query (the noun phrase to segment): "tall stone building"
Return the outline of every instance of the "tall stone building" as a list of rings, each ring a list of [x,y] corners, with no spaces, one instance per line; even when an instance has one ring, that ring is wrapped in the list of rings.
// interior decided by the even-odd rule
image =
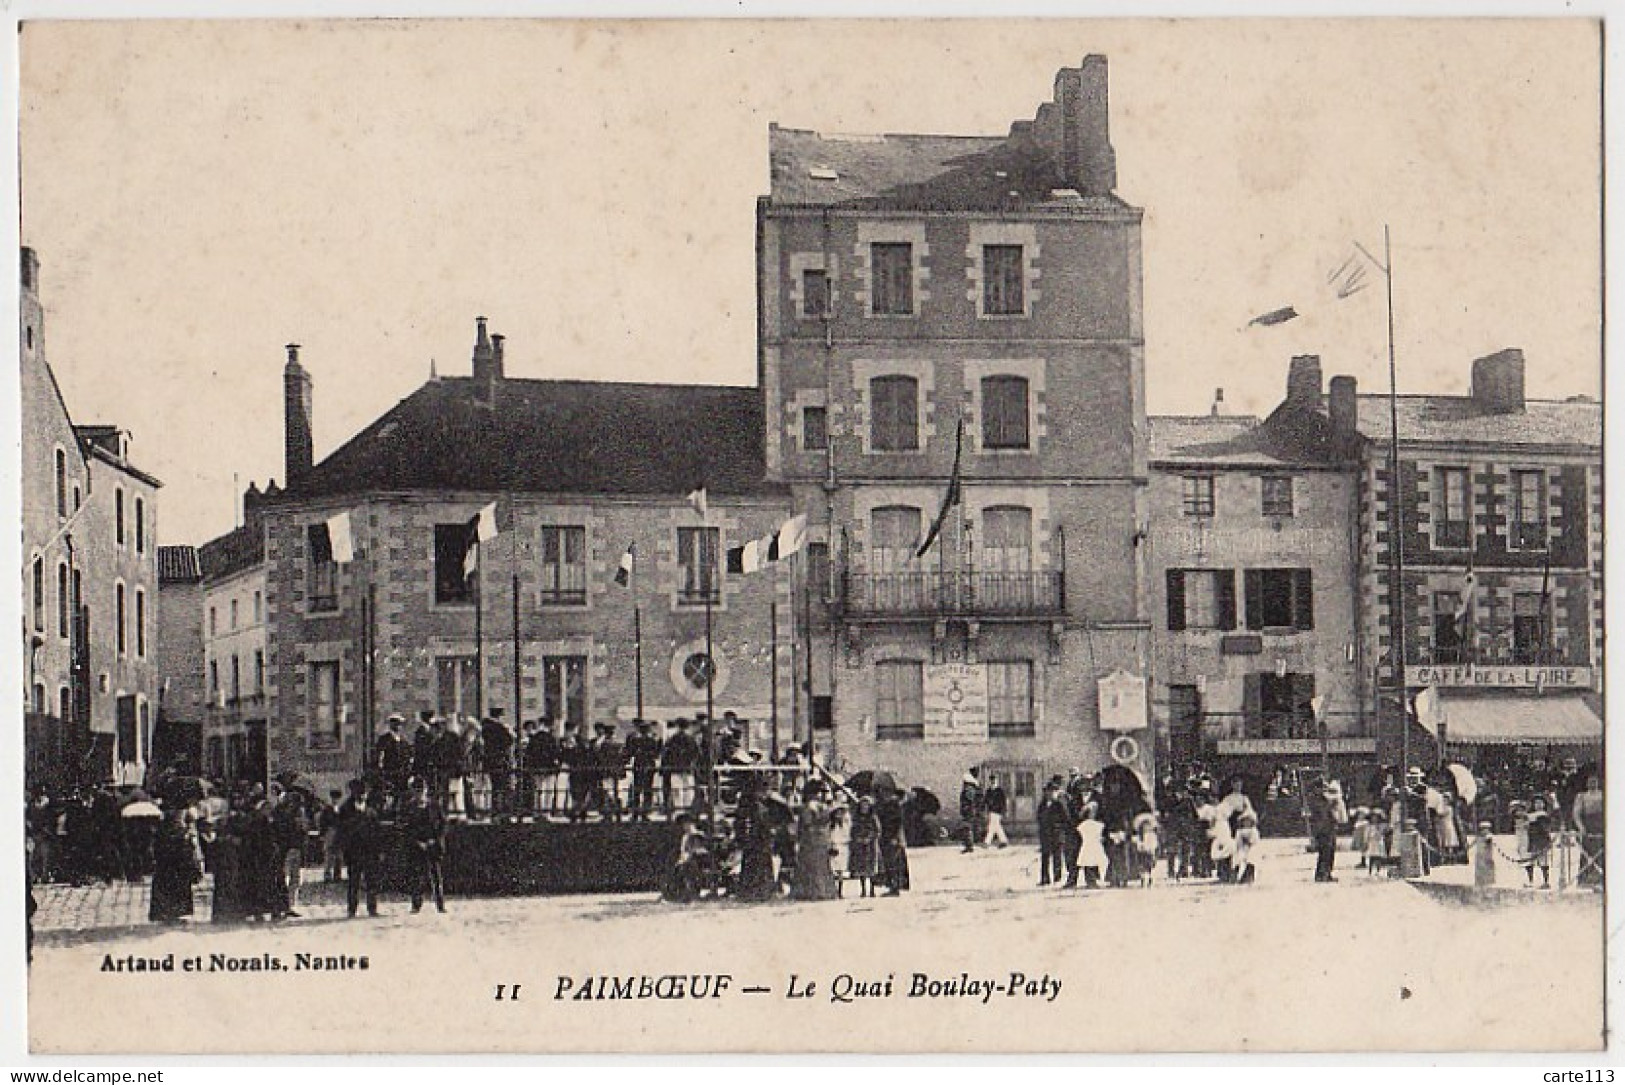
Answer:
[[[891,769],[903,780],[950,796],[972,764],[1004,778],[1016,821],[1030,817],[1041,780],[1053,772],[1105,763],[1114,735],[1102,729],[1101,706],[1128,731],[1118,755],[1148,772],[1143,683],[1149,666],[1142,555],[1146,470],[1140,211],[1117,196],[1115,156],[1109,138],[1106,59],[1094,55],[1056,75],[1053,98],[1003,136],[835,135],[773,126],[770,130],[771,193],[758,202],[759,365],[770,477],[790,484],[797,509],[809,515],[814,549],[807,568],[814,635],[803,710],[828,757],[847,766]],[[960,497],[922,555],[958,461]]]
[[[137,468],[129,456],[130,434],[115,425],[75,425],[46,356],[38,261],[33,249],[22,248],[20,317],[23,576],[23,673],[25,677],[25,778],[29,785],[57,786],[75,782],[141,782],[149,762],[157,707],[154,629],[157,599],[157,479]]]
[[[208,697],[201,736],[201,757],[206,772],[216,779],[264,781],[268,779],[268,734],[266,700],[268,656],[264,595],[266,578],[264,504],[278,497],[274,482],[264,495],[252,484],[243,497],[243,524],[199,547],[203,593],[192,619],[203,632],[202,681]]]
[[[202,735],[207,708],[205,696],[203,627],[199,619],[203,604],[203,577],[196,546],[176,544],[158,547],[159,586],[157,618],[155,628],[156,662],[160,692],[159,733],[176,740],[158,761],[162,767],[179,758],[187,774],[196,775],[204,768],[201,759]]]
[[[730,710],[750,720],[758,743],[772,718],[777,690],[789,742],[791,595],[785,562],[748,575],[731,575],[722,561],[727,550],[778,529],[789,516],[788,492],[765,479],[761,401],[755,389],[514,379],[505,374],[504,343],[479,319],[471,377],[433,378],[326,458],[312,462],[313,384],[293,346],[285,368],[287,461],[284,488],[264,503],[268,771],[295,770],[331,788],[358,772],[371,740],[391,712],[475,715],[501,706],[508,718],[625,725],[638,712],[662,722],[707,711],[707,674],[717,715]],[[494,503],[496,535],[475,546],[475,517]],[[347,515],[354,556],[345,562],[340,531],[328,524]],[[631,582],[622,587],[615,575],[629,546],[636,554]],[[688,494],[703,486],[709,501],[703,514]],[[712,652],[705,650],[707,596],[713,624]],[[782,649],[774,677],[774,616]],[[642,670],[633,633],[641,625]]]

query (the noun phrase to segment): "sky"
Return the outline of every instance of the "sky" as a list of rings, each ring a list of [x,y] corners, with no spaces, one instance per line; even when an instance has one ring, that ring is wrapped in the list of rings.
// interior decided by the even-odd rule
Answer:
[[[1326,280],[1362,244],[1379,259],[1389,225],[1400,393],[1465,393],[1471,359],[1513,345],[1525,350],[1530,396],[1599,395],[1601,367],[1600,30],[1587,20],[664,22],[484,21],[28,23],[21,39],[22,240],[39,252],[47,353],[77,423],[115,422],[132,431],[132,459],[161,479],[159,541],[199,543],[233,526],[238,486],[282,477],[282,345],[296,341],[314,381],[316,457],[323,457],[438,371],[467,374],[476,314],[506,336],[509,376],[752,384],[755,378],[754,201],[768,190],[768,122],[832,132],[1004,133],[1050,96],[1055,71],[1093,52],[1107,55],[1120,196],[1142,208],[1147,392],[1151,413],[1206,413],[1219,386],[1231,411],[1265,413],[1280,400],[1291,355],[1320,353],[1327,374],[1352,373],[1366,392],[1388,387],[1383,277],[1340,302]],[[1248,328],[1249,318],[1289,304],[1303,316],[1287,325]]]

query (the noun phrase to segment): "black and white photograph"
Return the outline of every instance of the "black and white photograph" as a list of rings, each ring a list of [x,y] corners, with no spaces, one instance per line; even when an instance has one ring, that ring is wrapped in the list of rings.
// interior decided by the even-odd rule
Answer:
[[[21,765],[31,1055],[825,1054],[1602,1052],[1606,1051],[1602,19],[1167,19],[1163,20],[25,19],[18,37],[21,683],[11,759]]]

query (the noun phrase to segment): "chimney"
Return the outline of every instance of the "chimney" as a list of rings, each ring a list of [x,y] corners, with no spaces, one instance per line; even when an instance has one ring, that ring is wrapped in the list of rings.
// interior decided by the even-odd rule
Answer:
[[[1322,373],[1319,355],[1298,355],[1291,359],[1288,377],[1286,397],[1287,403],[1310,408],[1319,408],[1322,392]]]
[[[1225,405],[1224,390],[1221,386],[1215,389],[1214,399],[1210,411],[1210,416],[1217,417],[1224,415],[1226,410]]]
[[[1329,384],[1329,417],[1333,432],[1339,438],[1349,438],[1357,432],[1357,383],[1354,377],[1345,375],[1331,377]]]
[[[503,335],[489,336],[487,328],[487,317],[476,317],[477,333],[472,362],[473,376],[476,402],[492,407],[495,402],[497,386],[503,375]]]
[[[1077,127],[1078,157],[1074,188],[1084,195],[1111,195],[1117,184],[1115,153],[1109,137],[1108,66],[1106,56],[1096,54],[1085,57],[1080,70],[1078,84],[1079,96],[1071,113]]]
[[[309,375],[299,362],[299,345],[287,344],[287,360],[284,373],[285,399],[285,485],[293,489],[313,465],[312,417],[312,383]]]
[[[1525,410],[1525,370],[1523,352],[1518,348],[1507,348],[1498,352],[1475,360],[1471,368],[1471,395],[1480,409],[1488,413],[1517,413]]]

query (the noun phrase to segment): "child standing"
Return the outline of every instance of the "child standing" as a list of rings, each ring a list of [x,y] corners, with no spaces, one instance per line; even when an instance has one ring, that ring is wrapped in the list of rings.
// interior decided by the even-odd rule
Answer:
[[[1104,844],[1104,824],[1098,820],[1097,806],[1091,802],[1084,809],[1084,819],[1077,826],[1082,841],[1078,863],[1084,874],[1085,888],[1095,888],[1099,886],[1100,876],[1108,861]]]
[[[1248,811],[1238,815],[1235,835],[1234,858],[1235,879],[1238,884],[1251,884],[1255,879],[1256,868],[1250,859],[1250,854],[1259,841],[1259,834],[1256,815]]]
[[[1355,808],[1353,822],[1351,850],[1360,856],[1359,869],[1365,869],[1367,865],[1366,854],[1367,844],[1370,828],[1370,810],[1364,806]]]
[[[1542,875],[1542,889],[1550,889],[1550,865],[1549,855],[1552,842],[1550,822],[1544,799],[1536,797],[1533,801],[1527,824],[1528,842],[1528,857],[1525,864],[1526,881],[1533,886],[1534,871],[1538,867]]]
[[[858,880],[860,884],[860,896],[867,897],[873,896],[873,880],[877,875],[878,868],[880,824],[875,812],[873,799],[867,795],[860,799],[850,827],[847,866],[847,876]]]
[[[1474,880],[1475,888],[1482,889],[1493,887],[1496,879],[1496,864],[1491,823],[1487,821],[1479,822],[1477,837],[1475,843],[1476,849],[1474,857]]]

